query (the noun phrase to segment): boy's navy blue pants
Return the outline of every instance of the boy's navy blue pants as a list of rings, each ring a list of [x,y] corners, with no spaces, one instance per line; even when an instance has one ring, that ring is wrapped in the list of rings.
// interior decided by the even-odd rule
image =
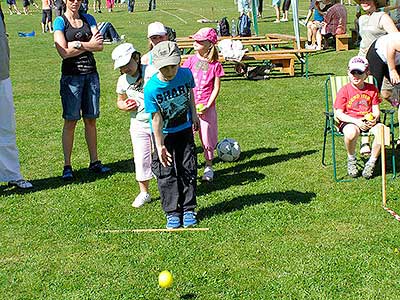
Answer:
[[[196,207],[197,165],[197,160],[193,134],[191,127],[180,132],[167,135],[163,141],[168,151],[172,156],[172,161],[171,166],[163,167],[159,159],[154,141],[154,149],[152,160],[152,172],[156,175],[161,199],[162,207],[165,213],[179,216],[184,212],[189,211],[193,211]],[[153,141],[155,140],[153,135]]]

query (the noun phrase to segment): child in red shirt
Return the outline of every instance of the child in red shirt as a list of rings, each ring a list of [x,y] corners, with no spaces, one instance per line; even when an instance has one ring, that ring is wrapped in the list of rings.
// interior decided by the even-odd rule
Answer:
[[[368,75],[368,62],[364,57],[357,56],[350,59],[348,67],[348,74],[350,82],[341,88],[337,94],[336,100],[334,104],[336,118],[340,121],[339,128],[344,135],[345,146],[347,151],[348,157],[347,171],[349,176],[353,177],[357,177],[359,173],[357,167],[357,161],[355,151],[357,140],[361,132],[370,132],[373,134],[383,125],[377,123],[380,113],[379,105],[382,101],[379,95],[378,89],[372,84],[364,82]],[[362,176],[368,179],[372,177],[376,161],[380,154],[380,147],[374,138],[372,148],[371,157],[365,164]]]

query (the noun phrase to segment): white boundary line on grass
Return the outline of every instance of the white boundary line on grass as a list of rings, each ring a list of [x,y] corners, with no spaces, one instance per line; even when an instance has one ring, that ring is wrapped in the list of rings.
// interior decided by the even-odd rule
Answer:
[[[187,24],[187,22],[183,19],[176,15],[168,12],[164,10],[159,10],[162,12],[171,16],[173,16],[180,20],[181,21],[185,24]]]
[[[178,10],[186,12],[191,14],[195,16],[199,16],[205,19],[209,19],[208,18],[200,14],[198,14],[186,9],[179,8]]]

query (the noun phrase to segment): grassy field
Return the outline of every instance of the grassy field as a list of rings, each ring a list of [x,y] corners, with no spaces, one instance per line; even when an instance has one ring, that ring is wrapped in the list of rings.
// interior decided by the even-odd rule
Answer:
[[[212,184],[198,183],[198,200],[199,226],[211,228],[206,232],[107,234],[100,231],[111,229],[164,228],[165,224],[155,180],[150,184],[154,201],[140,209],[133,209],[130,205],[139,190],[134,178],[129,128],[129,116],[117,110],[115,89],[118,72],[113,70],[111,52],[114,46],[106,45],[104,51],[95,55],[101,79],[101,116],[98,123],[100,159],[114,170],[108,177],[95,177],[87,172],[88,158],[81,122],[77,127],[72,163],[77,172],[77,180],[67,185],[60,178],[62,167],[61,131],[62,123],[59,90],[60,58],[56,52],[50,34],[40,34],[40,13],[35,11],[29,16],[6,15],[11,51],[11,73],[16,107],[17,137],[23,174],[34,183],[35,189],[25,193],[0,184],[0,299],[330,299],[399,299],[400,256],[393,250],[399,247],[399,223],[381,208],[381,178],[378,171],[371,181],[360,178],[348,183],[333,182],[331,167],[321,167],[324,99],[323,84],[327,74],[345,74],[348,59],[357,54],[357,49],[346,52],[323,51],[310,57],[310,79],[298,76],[290,78],[276,73],[267,81],[247,81],[232,77],[232,68],[227,68],[217,106],[219,117],[219,136],[236,138],[240,143],[243,151],[240,160],[233,163],[215,163],[216,177]],[[148,23],[159,20],[176,29],[179,37],[190,34],[203,26],[195,21],[205,16],[210,19],[233,18],[238,14],[232,0],[205,1],[160,0],[156,11],[147,12],[147,1],[137,1],[137,11],[129,16],[124,8],[116,8],[114,13],[95,14],[97,21],[111,21],[119,32],[143,52],[147,50],[146,33]],[[266,2],[265,17],[259,22],[260,33],[293,33],[292,23],[273,24],[273,8]],[[399,194],[400,180],[387,181],[388,205],[400,212]],[[175,280],[173,287],[167,291],[158,287],[157,276],[164,269],[171,270]],[[345,176],[345,153],[339,141],[339,176]],[[37,31],[35,38],[18,38],[17,31]],[[301,0],[300,15],[306,15],[308,1]],[[351,24],[354,9],[348,6]],[[205,161],[199,154],[199,164]]]

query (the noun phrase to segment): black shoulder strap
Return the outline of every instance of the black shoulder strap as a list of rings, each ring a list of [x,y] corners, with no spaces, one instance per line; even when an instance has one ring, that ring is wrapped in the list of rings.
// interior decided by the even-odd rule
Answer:
[[[0,6],[0,14],[1,20],[3,23],[5,29],[5,24],[3,11],[2,10]]]

